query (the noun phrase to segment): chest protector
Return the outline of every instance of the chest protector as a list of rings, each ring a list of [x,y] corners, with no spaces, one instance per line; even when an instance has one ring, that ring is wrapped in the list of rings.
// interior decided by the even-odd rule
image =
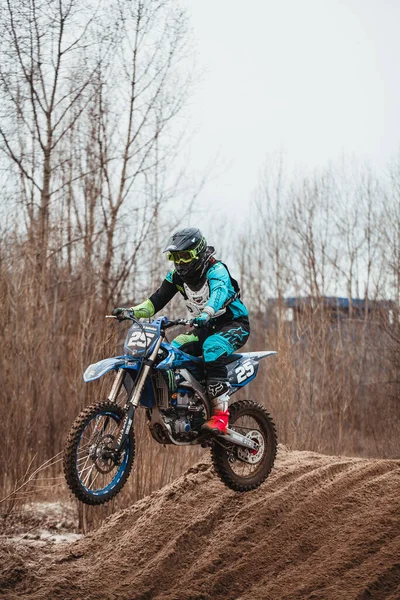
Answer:
[[[190,313],[194,316],[198,316],[203,310],[208,301],[210,296],[210,292],[209,285],[206,279],[202,287],[198,290],[193,290],[185,283],[183,284],[185,292],[185,303]],[[226,312],[226,308],[222,308],[217,312],[216,312],[213,318],[220,316]]]

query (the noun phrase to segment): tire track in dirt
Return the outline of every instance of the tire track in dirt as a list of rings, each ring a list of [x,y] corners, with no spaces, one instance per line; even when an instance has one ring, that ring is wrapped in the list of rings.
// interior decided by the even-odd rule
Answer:
[[[291,452],[281,446],[274,471],[260,488],[246,494],[230,491],[215,477],[210,462],[206,460],[191,468],[178,480],[112,517],[99,529],[77,542],[54,552],[50,560],[31,557],[30,565],[8,549],[9,560],[3,586],[14,576],[13,582],[0,597],[9,600],[25,599],[146,600],[211,600],[215,598],[245,600],[400,600],[400,461],[378,460],[325,456],[310,452]],[[18,572],[9,567],[13,558]]]

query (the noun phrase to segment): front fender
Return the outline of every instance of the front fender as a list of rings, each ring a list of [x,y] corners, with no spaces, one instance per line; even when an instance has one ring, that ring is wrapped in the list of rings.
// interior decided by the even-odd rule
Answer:
[[[89,365],[89,366],[84,373],[83,378],[85,382],[93,381],[103,376],[104,374],[113,369],[117,369],[123,366],[126,368],[136,370],[139,368],[139,361],[134,359],[129,356],[120,356],[105,359],[93,364]]]

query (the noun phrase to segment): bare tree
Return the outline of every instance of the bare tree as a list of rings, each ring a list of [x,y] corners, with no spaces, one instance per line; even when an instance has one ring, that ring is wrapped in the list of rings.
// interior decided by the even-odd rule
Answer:
[[[103,257],[102,280],[102,296],[105,303],[120,290],[140,247],[147,235],[153,235],[152,227],[164,199],[159,182],[171,154],[175,149],[176,142],[169,130],[170,123],[182,109],[190,84],[190,77],[182,77],[181,64],[188,52],[187,18],[179,7],[171,2],[157,1],[153,2],[118,0],[117,5],[121,19],[117,48],[110,69],[100,73],[101,84],[96,106],[99,122],[97,141],[101,173],[101,197],[103,222],[106,233],[106,249]],[[129,223],[129,260],[124,252],[115,252],[116,235],[119,227],[119,241]],[[122,259],[114,281],[110,281],[112,269],[118,256]]]
[[[97,7],[72,0],[6,0],[3,4],[3,12],[0,31],[2,58],[0,69],[0,93],[1,97],[0,134],[1,150],[14,165],[17,179],[20,183],[21,198],[30,236],[35,242],[38,272],[45,276],[52,199],[55,192],[55,182],[64,159],[60,149],[62,141],[68,132],[79,119],[93,95],[92,79],[96,71],[88,46],[90,37],[93,33]]]
[[[60,451],[65,434],[79,408],[102,395],[103,387],[83,386],[81,374],[90,363],[114,352],[119,331],[104,324],[104,306],[123,292],[125,301],[133,287],[145,289],[154,274],[148,264],[155,245],[161,244],[167,206],[175,192],[179,175],[170,175],[180,142],[180,128],[171,127],[182,108],[192,78],[187,70],[189,53],[186,17],[175,0],[109,0],[4,0],[0,41],[3,59],[0,68],[0,149],[2,229],[0,248],[0,296],[3,306],[0,337],[4,355],[12,359],[12,369],[6,360],[0,362],[2,386],[0,401],[0,431],[9,453],[0,452],[5,469],[1,472],[0,489],[11,491],[31,460],[43,462]],[[155,484],[144,476],[138,495]],[[53,465],[51,475],[60,478],[58,465]]]

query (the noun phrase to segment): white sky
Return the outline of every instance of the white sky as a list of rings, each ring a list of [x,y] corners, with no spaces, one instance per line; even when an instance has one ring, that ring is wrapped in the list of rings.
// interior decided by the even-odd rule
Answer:
[[[182,0],[188,11],[193,29],[199,67],[204,71],[190,102],[191,125],[197,132],[190,146],[190,164],[193,172],[200,174],[213,164],[212,178],[200,196],[203,206],[213,206],[220,218],[234,212],[238,215],[251,198],[267,155],[284,151],[289,167],[309,169],[337,160],[343,155],[369,161],[380,170],[400,146],[400,0],[238,0]]]

